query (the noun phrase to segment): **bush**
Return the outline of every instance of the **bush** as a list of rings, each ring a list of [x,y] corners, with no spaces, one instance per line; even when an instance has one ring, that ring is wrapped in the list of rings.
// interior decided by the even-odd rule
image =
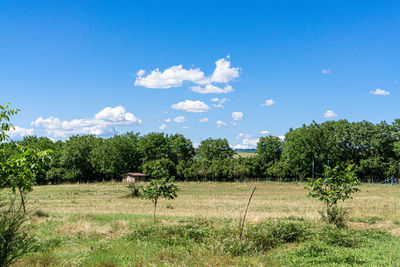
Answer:
[[[275,222],[268,222],[249,227],[242,240],[234,237],[224,239],[224,244],[225,250],[235,256],[254,253],[264,252],[277,246],[282,244],[300,242],[306,240],[311,234],[311,228],[309,224],[286,221],[279,221]]]
[[[347,229],[340,229],[332,227],[326,227],[320,232],[319,237],[319,239],[330,245],[332,245],[342,247],[354,248],[359,247],[364,243],[365,243],[365,239],[360,231],[353,230]]]
[[[128,197],[133,198],[137,198],[142,196],[142,194],[143,186],[138,186],[133,183],[129,183],[127,187],[130,191],[127,196]]]
[[[346,226],[346,218],[348,214],[348,213],[347,209],[341,208],[343,207],[333,206],[327,214],[325,216],[325,213],[320,211],[319,214],[320,212],[321,217],[324,222],[332,224],[339,228],[345,228]]]
[[[15,201],[13,198],[8,204],[3,200],[0,204],[0,266],[7,266],[26,253],[31,250],[34,239],[27,234],[27,230],[24,224],[26,220],[26,216],[23,211],[19,208],[15,208]]]

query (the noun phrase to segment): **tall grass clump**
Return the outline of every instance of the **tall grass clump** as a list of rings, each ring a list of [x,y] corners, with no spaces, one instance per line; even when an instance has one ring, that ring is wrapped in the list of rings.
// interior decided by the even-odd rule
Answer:
[[[0,205],[0,266],[8,266],[12,263],[17,259],[28,252],[32,247],[34,240],[27,232],[27,229],[25,225],[26,219],[26,215],[21,208],[16,207],[14,198],[9,200],[11,201],[1,200]]]

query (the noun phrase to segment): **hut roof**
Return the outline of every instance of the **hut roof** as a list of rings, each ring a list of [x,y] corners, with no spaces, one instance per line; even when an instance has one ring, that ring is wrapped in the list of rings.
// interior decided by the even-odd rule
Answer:
[[[129,172],[123,175],[136,176],[146,177],[147,175],[142,173],[136,172]]]

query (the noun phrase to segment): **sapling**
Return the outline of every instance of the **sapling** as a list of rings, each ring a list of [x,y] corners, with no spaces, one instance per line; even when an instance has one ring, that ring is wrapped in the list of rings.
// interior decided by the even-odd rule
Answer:
[[[145,199],[149,199],[152,200],[154,207],[153,217],[155,220],[156,214],[156,210],[159,198],[173,199],[177,197],[178,186],[174,184],[174,177],[170,176],[167,171],[163,169],[160,163],[154,162],[155,163],[148,167],[147,175],[150,177],[150,182],[148,186],[143,187],[143,191],[141,197]]]
[[[324,165],[324,177],[316,178],[309,178],[309,183],[304,187],[309,191],[307,196],[319,199],[325,203],[325,210],[328,223],[332,223],[339,227],[344,226],[344,213],[339,209],[338,204],[339,201],[344,201],[352,198],[352,194],[359,191],[357,187],[359,183],[352,165],[347,166],[343,171],[337,166],[333,168]]]

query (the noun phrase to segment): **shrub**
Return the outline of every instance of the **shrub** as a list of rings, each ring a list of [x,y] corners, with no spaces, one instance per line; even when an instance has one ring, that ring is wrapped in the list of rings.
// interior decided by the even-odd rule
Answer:
[[[309,191],[307,196],[316,198],[326,203],[326,214],[324,217],[328,223],[334,224],[338,227],[345,227],[345,219],[346,211],[342,209],[338,208],[338,202],[347,200],[352,198],[352,194],[360,190],[356,186],[360,183],[357,178],[354,170],[353,165],[349,165],[345,170],[341,170],[338,166],[331,168],[329,166],[325,166],[324,171],[324,177],[316,178],[318,179],[309,178],[309,183],[305,188]]]
[[[8,266],[17,259],[29,251],[32,247],[34,240],[31,236],[28,235],[27,230],[24,224],[26,220],[26,216],[24,212],[19,208],[15,208],[15,201],[13,198],[8,204],[3,200],[0,204],[0,266]]]
[[[137,198],[142,196],[142,194],[143,186],[138,186],[133,183],[129,183],[127,187],[130,191],[127,196],[127,197],[132,198]]]

